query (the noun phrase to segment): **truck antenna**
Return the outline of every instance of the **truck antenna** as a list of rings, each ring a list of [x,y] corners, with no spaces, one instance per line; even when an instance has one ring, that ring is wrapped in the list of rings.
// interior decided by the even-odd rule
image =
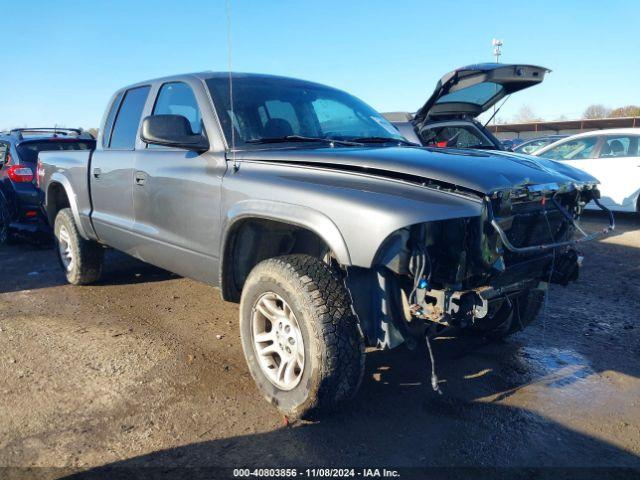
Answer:
[[[235,171],[239,168],[236,161],[235,142],[235,118],[234,107],[233,86],[232,63],[232,46],[231,23],[231,0],[226,0],[227,33],[227,45],[228,67],[228,74],[229,96],[230,102],[231,124],[231,150],[234,168]]]

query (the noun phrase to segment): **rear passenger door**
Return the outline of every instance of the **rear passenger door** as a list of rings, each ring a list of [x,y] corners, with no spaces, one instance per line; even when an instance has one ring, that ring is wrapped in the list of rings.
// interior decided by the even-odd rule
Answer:
[[[178,148],[150,145],[136,153],[134,192],[135,230],[138,235],[145,238],[140,243],[137,250],[139,258],[177,273],[210,283],[215,283],[217,271],[217,240],[219,236],[221,180],[227,163],[218,161],[208,152],[201,153]],[[151,114],[182,115],[188,119],[193,133],[206,133],[202,118],[203,105],[206,100],[198,86],[181,81],[172,81],[160,85]]]
[[[134,218],[133,197],[135,149],[139,126],[150,89],[150,86],[140,86],[119,93],[114,100],[103,128],[102,145],[94,152],[89,171],[93,211],[92,218],[94,228],[100,240],[117,249],[134,254],[137,241],[133,233]]]

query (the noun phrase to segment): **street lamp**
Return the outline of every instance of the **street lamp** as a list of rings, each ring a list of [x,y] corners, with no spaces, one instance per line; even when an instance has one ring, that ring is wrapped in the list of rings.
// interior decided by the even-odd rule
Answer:
[[[503,45],[503,41],[495,38],[492,40],[493,52],[493,53],[496,59],[496,63],[499,63],[499,58],[501,55],[501,48]]]
[[[493,40],[492,38],[493,54],[494,54],[496,63],[499,63],[499,58],[501,55],[501,48],[503,45],[503,41],[495,38]],[[493,110],[493,122],[495,127],[497,119],[495,118],[496,114],[496,106],[494,103]],[[497,84],[496,86],[496,95],[497,93]]]

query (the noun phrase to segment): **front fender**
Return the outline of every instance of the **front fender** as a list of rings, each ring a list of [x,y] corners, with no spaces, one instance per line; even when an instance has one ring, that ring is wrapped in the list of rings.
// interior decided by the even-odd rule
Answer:
[[[278,221],[299,226],[314,232],[327,244],[340,264],[350,266],[351,262],[350,254],[344,239],[338,228],[328,216],[310,207],[275,201],[248,199],[237,203],[228,210],[221,245],[226,245],[229,234],[237,222],[247,218],[259,218]]]
[[[379,248],[392,233],[402,228],[425,222],[482,215],[483,204],[482,197],[469,197],[406,182],[373,175],[341,171],[337,165],[334,169],[319,169],[301,165],[249,162],[244,161],[238,170],[225,177],[222,212],[227,212],[225,234],[231,224],[241,216],[254,214],[266,218],[298,224],[315,232],[331,247],[338,260],[344,265],[371,268]]]

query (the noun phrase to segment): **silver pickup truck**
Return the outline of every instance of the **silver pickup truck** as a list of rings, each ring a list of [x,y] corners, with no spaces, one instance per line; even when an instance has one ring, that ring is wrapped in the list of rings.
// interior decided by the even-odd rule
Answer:
[[[578,222],[584,204],[598,199],[597,180],[582,171],[548,160],[503,152],[425,148],[409,142],[375,110],[345,92],[310,82],[267,75],[215,73],[197,73],[142,82],[117,91],[106,109],[95,151],[41,153],[37,175],[47,217],[54,227],[58,255],[70,284],[91,284],[101,276],[104,247],[111,247],[168,270],[218,287],[226,301],[240,302],[240,333],[249,369],[263,395],[289,417],[313,416],[336,408],[356,393],[364,371],[365,347],[392,348],[404,342],[412,346],[454,329],[500,338],[524,327],[536,317],[548,283],[566,284],[576,279],[581,258],[573,246],[607,232],[614,224],[592,235],[583,231]]]

